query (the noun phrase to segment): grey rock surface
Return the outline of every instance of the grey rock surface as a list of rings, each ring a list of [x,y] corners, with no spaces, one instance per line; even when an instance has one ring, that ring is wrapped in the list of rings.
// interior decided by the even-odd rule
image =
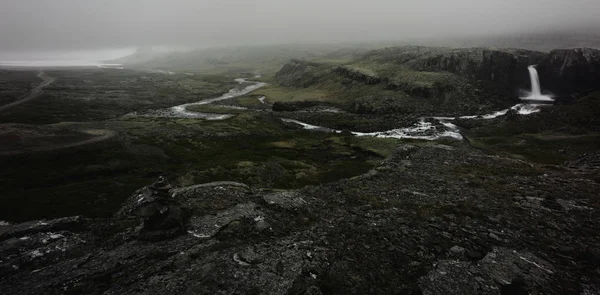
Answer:
[[[265,191],[238,184],[221,183],[166,190],[151,186],[136,191],[114,218],[100,219],[73,217],[0,226],[0,294],[391,294],[588,294],[600,289],[600,243],[598,223],[600,204],[596,198],[600,185],[578,170],[561,170],[496,156],[463,147],[448,148],[443,146],[414,144],[400,147],[375,169],[376,173],[294,191]]]

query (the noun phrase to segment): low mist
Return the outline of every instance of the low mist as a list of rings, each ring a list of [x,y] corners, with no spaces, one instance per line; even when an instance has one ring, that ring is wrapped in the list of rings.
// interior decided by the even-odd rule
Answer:
[[[242,0],[203,1],[187,0],[160,1],[156,0],[113,0],[93,1],[71,0],[41,1],[35,0],[3,0],[0,4],[0,52],[15,52],[47,50],[105,48],[126,48],[155,45],[204,47],[209,46],[312,42],[347,42],[389,40],[433,40],[443,38],[498,35],[597,27],[599,23],[597,16],[600,9],[600,2],[593,0],[543,0],[521,1],[514,0],[494,1],[468,0],[449,1],[443,0],[405,0],[401,1],[385,0],[364,1],[350,0],[311,0],[297,1],[261,0],[250,1]]]

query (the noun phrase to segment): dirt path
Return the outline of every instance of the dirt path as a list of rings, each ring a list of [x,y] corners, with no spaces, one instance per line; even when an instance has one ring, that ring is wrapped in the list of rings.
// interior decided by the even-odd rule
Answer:
[[[19,150],[8,151],[4,151],[0,152],[0,156],[7,155],[14,155],[28,153],[36,152],[49,151],[80,146],[91,144],[107,140],[115,136],[117,132],[111,130],[99,129],[89,129],[87,130],[82,130],[82,132],[91,135],[96,137],[77,142],[68,143],[35,148]]]
[[[48,86],[56,80],[55,78],[47,76],[44,71],[40,70],[37,76],[43,81],[40,84],[32,90],[30,94],[23,98],[8,104],[0,106],[0,112],[2,112],[16,106],[29,101],[36,98],[42,94],[44,88]]]

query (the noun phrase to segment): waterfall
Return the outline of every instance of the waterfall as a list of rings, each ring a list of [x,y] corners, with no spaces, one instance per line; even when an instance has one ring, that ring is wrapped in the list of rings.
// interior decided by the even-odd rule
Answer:
[[[521,97],[522,100],[535,101],[555,101],[550,96],[541,94],[541,90],[539,78],[538,73],[535,67],[536,66],[530,65],[528,69],[530,75],[531,85],[531,91],[527,97]]]
[[[528,69],[530,76],[532,90],[531,91],[531,95],[537,97],[541,96],[541,92],[539,78],[537,71],[534,66],[529,66]]]

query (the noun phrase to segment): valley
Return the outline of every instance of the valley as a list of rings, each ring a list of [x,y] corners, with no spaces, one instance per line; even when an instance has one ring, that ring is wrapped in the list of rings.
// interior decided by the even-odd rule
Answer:
[[[600,289],[598,220],[600,205],[596,192],[600,189],[600,83],[600,50],[589,49],[543,52],[521,49],[467,48],[400,46],[380,48],[298,49],[246,49],[184,53],[142,62],[142,53],[106,63],[123,64],[123,68],[47,68],[41,72],[24,68],[0,71],[2,93],[11,93],[0,101],[0,203],[0,275],[0,290],[10,290],[7,294],[34,293],[133,294],[142,289],[149,293],[362,294],[514,294],[510,290],[535,294],[592,294]],[[548,97],[543,106],[530,97]],[[538,72],[541,86],[534,82]]]

